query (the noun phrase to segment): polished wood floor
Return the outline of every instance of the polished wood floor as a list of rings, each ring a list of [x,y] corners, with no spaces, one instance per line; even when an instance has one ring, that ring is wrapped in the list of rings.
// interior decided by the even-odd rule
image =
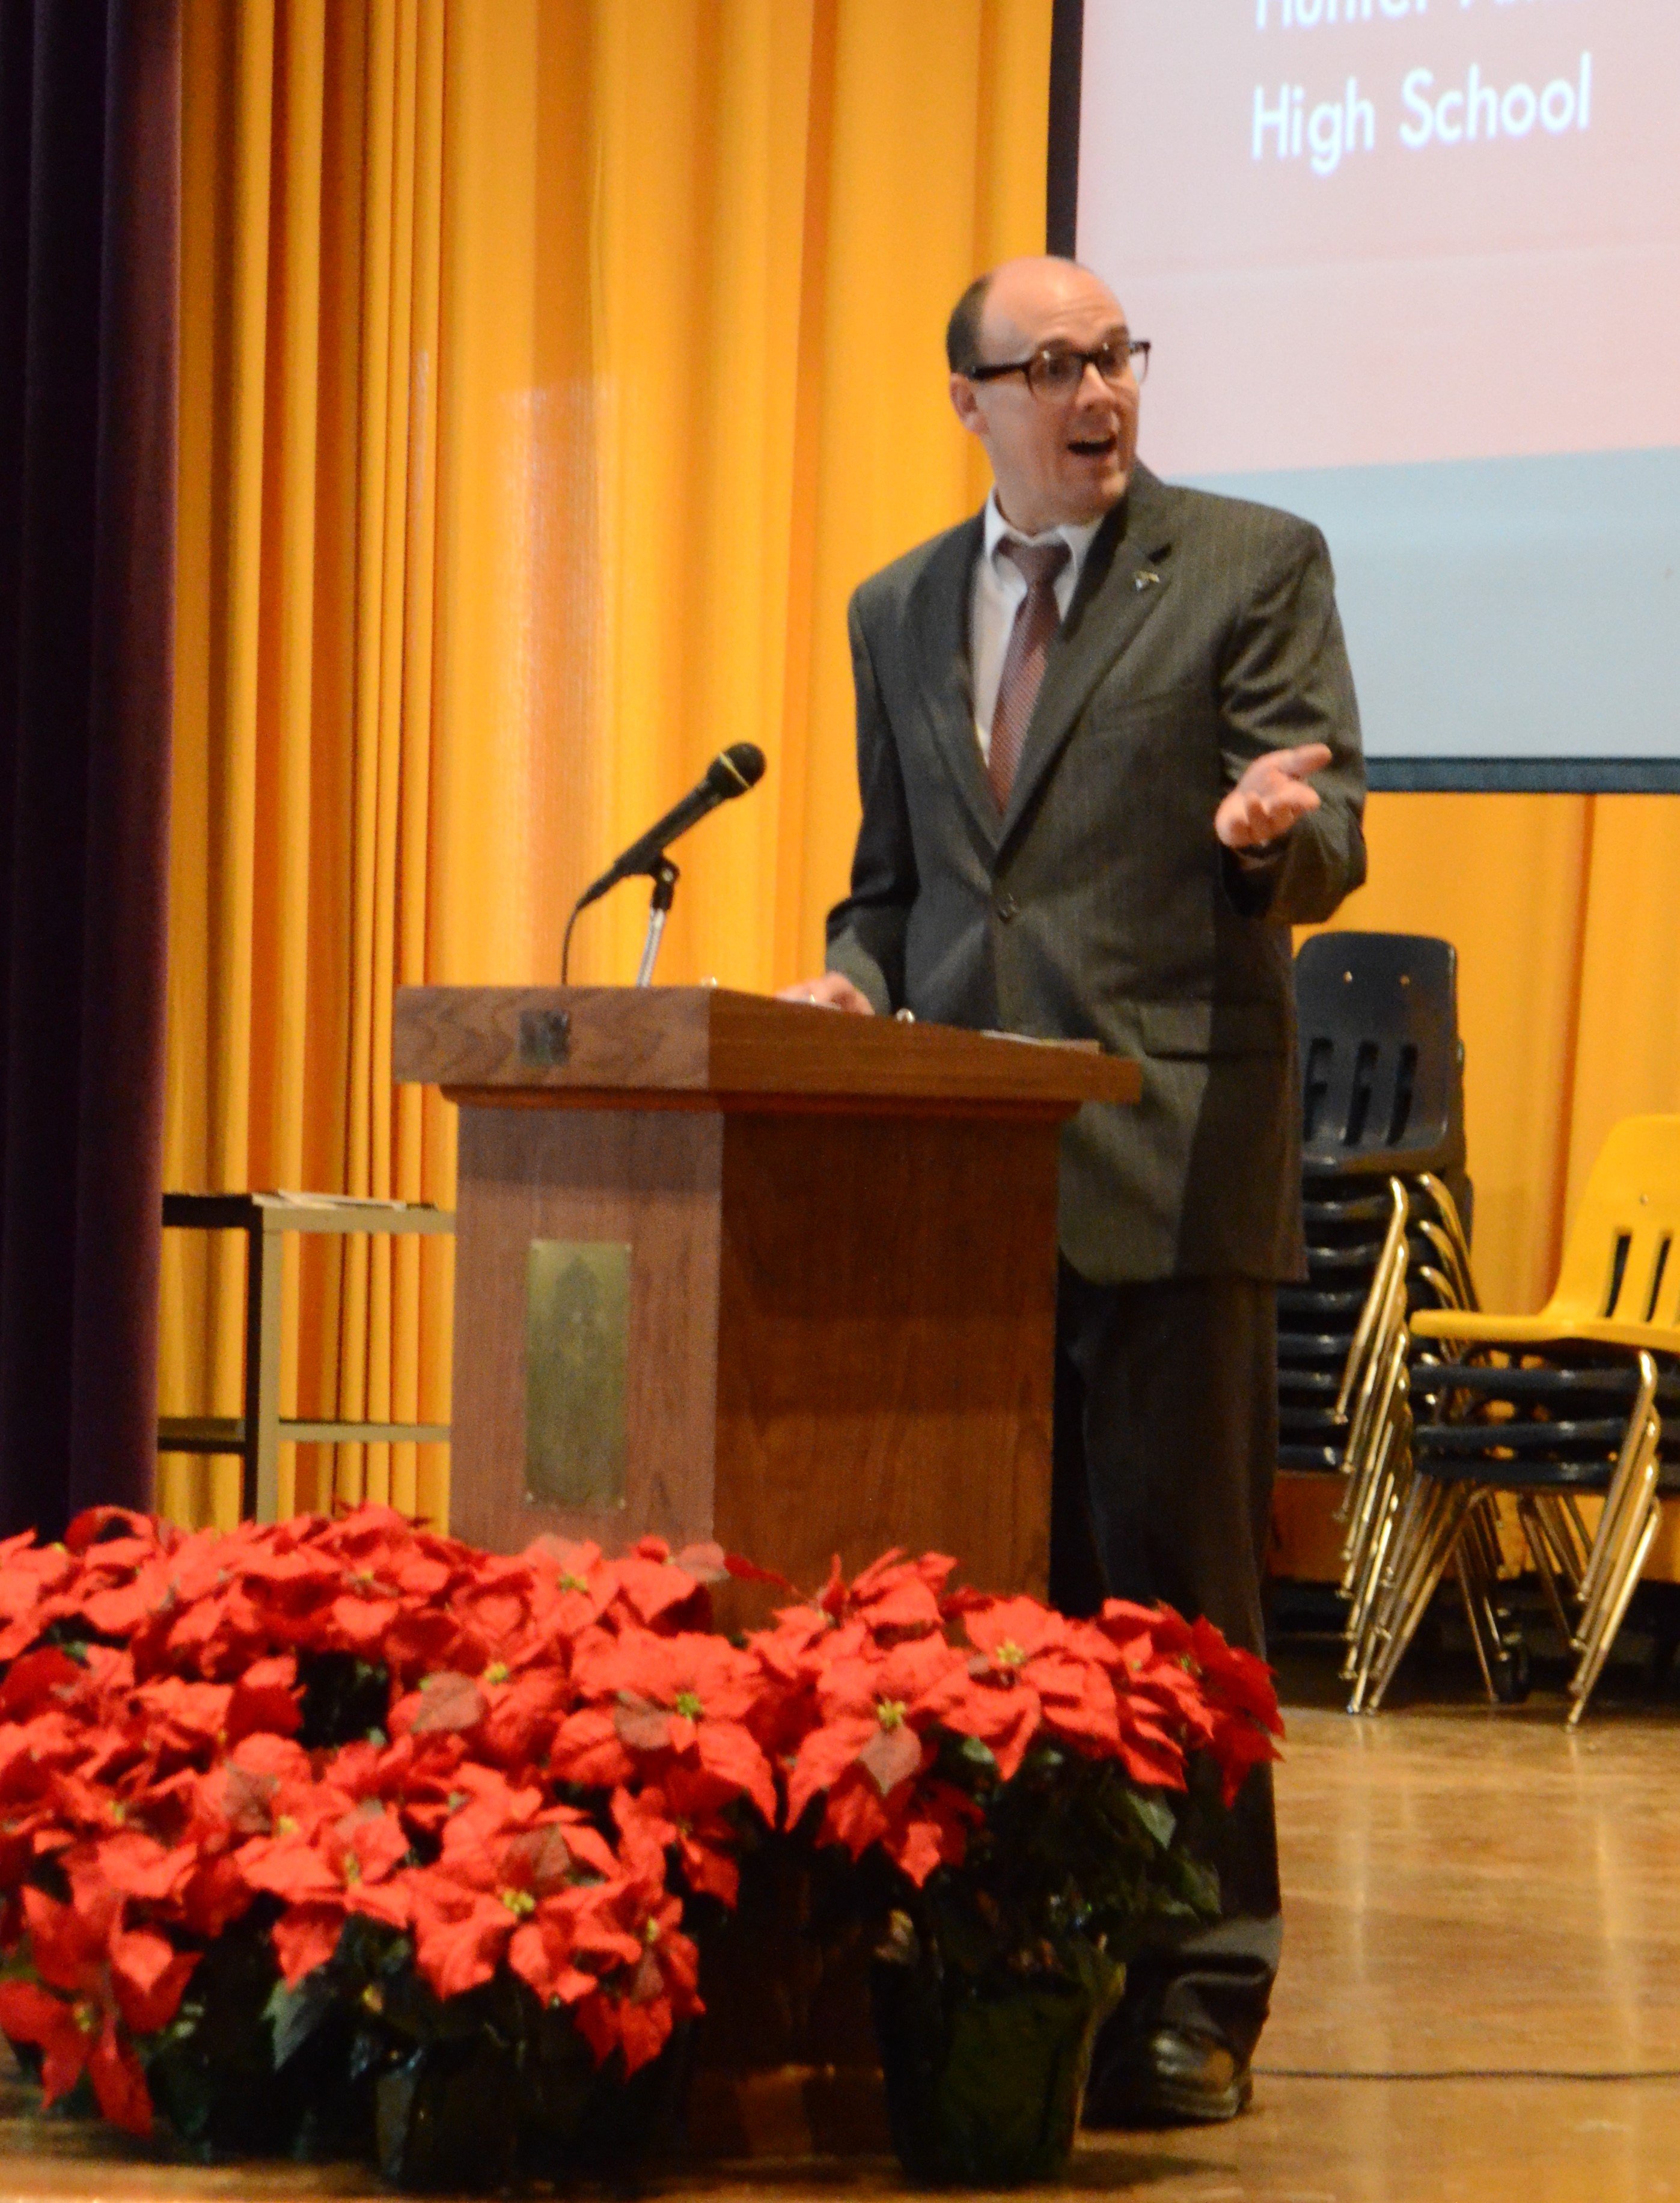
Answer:
[[[1515,1710],[1423,1703],[1365,1722],[1320,1707],[1296,1707],[1279,1788],[1288,1944],[1252,2113],[1230,2127],[1083,2142],[1066,2193],[1118,2192],[1162,2203],[1680,2203],[1680,1712],[1606,1707],[1573,1739],[1563,1733],[1554,1699]],[[0,2123],[0,2200],[34,2194],[123,2203],[178,2197],[198,2203],[369,2193],[365,2179],[292,2169],[188,2171],[136,2156],[94,2158],[89,2137],[51,2121]],[[899,2192],[884,2162],[757,2163],[656,2182],[657,2193],[737,2203]]]

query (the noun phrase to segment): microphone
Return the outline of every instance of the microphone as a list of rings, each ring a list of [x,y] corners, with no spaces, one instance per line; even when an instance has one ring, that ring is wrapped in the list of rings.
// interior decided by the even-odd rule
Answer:
[[[583,893],[575,908],[574,916],[627,877],[655,872],[667,847],[718,806],[747,793],[763,776],[766,760],[760,747],[744,741],[731,746],[713,759],[701,782],[618,856],[611,866]]]

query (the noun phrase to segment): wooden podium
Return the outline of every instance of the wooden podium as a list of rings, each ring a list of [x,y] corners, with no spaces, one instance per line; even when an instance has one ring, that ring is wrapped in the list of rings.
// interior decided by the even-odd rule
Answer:
[[[451,1527],[457,1536],[509,1551],[545,1530],[619,1549],[651,1531],[681,1544],[714,1539],[808,1586],[822,1580],[836,1550],[852,1569],[891,1544],[957,1553],[972,1581],[1042,1592],[1047,1567],[1058,1127],[1083,1101],[1135,1102],[1137,1066],[1086,1049],[854,1016],[714,989],[408,988],[397,995],[393,1049],[398,1081],[436,1083],[460,1108]]]

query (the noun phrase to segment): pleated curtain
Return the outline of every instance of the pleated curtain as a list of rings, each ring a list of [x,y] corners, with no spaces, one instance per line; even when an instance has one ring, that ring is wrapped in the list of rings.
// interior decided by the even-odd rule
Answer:
[[[389,1079],[391,996],[403,981],[527,983],[556,978],[565,910],[588,876],[734,740],[757,740],[771,760],[766,783],[688,842],[659,976],[764,988],[820,960],[822,915],[843,883],[855,820],[844,599],[860,575],[979,502],[986,477],[944,394],[942,322],[975,266],[1042,243],[1049,0],[185,0],[181,512],[166,1176],[172,1188],[299,1187],[451,1202],[453,1113]],[[446,1247],[294,1242],[286,1273],[285,1413],[447,1419],[451,1273]],[[166,1412],[232,1413],[242,1355],[239,1246],[168,1235],[160,1377]],[[439,1519],[447,1508],[447,1452],[375,1445],[282,1453],[287,1504],[378,1497]],[[629,888],[581,922],[574,977],[630,977],[645,914]],[[238,1464],[165,1460],[161,1502],[181,1520],[233,1518]]]

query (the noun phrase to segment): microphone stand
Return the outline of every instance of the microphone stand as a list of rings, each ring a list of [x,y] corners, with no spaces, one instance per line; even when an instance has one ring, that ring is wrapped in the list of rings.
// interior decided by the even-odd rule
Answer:
[[[653,882],[647,928],[641,959],[634,984],[639,988],[649,988],[651,983],[654,966],[680,874],[678,867],[663,852],[651,869]]]
[[[581,913],[627,877],[650,876],[654,883],[646,936],[635,985],[640,989],[648,988],[680,872],[667,854],[666,847],[722,803],[747,792],[763,777],[766,762],[757,745],[740,741],[714,758],[701,783],[630,845],[600,877],[586,889],[570,912],[562,941],[561,984],[568,984],[572,932]]]

